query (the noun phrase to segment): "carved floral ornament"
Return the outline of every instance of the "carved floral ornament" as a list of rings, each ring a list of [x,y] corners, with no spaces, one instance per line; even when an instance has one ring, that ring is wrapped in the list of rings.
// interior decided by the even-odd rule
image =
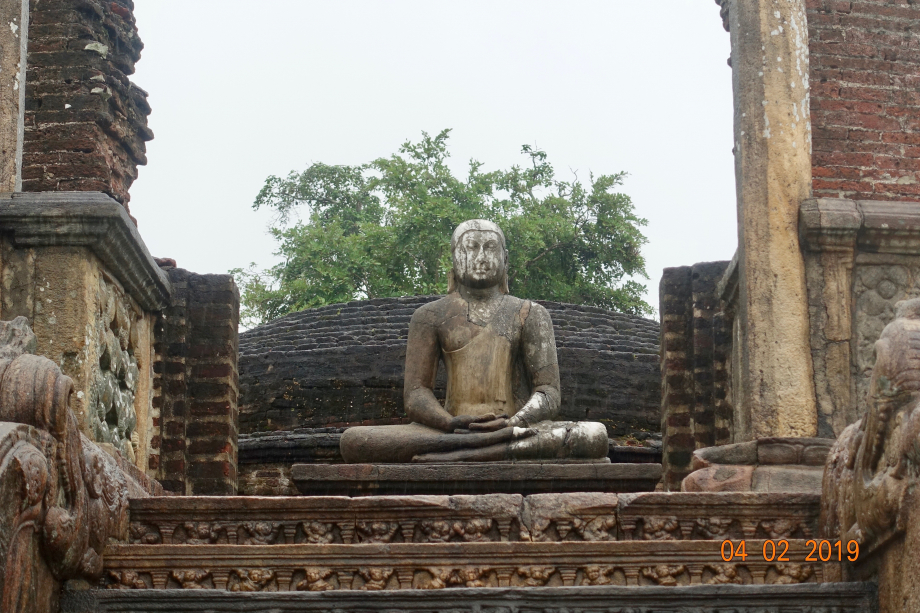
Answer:
[[[51,360],[29,353],[36,348],[36,340],[24,316],[9,322],[0,322],[0,552],[5,552],[0,577],[0,609],[5,613],[37,613],[50,610],[62,581],[73,578],[96,578],[102,574],[102,551],[110,537],[124,539],[127,535],[127,482],[114,461],[92,443],[83,439],[69,403],[74,384]]]

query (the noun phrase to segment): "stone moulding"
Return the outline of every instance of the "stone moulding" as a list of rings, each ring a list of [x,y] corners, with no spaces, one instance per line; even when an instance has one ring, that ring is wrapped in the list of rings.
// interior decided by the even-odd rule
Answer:
[[[16,247],[81,246],[89,248],[118,279],[128,293],[147,311],[159,311],[167,306],[172,290],[167,276],[157,265],[148,251],[135,225],[121,204],[101,192],[51,192],[23,193],[0,193],[0,231],[10,233]]]
[[[829,198],[816,198],[803,201],[799,215],[799,231],[804,248],[813,251],[846,248],[876,253],[920,254],[920,202],[863,201]]]
[[[713,603],[717,602],[720,610],[742,613],[760,613],[779,610],[790,613],[873,613],[877,610],[875,586],[870,583],[839,583],[835,584],[768,585],[754,586],[724,585],[634,588],[617,586],[469,589],[454,590],[449,597],[451,613],[589,613],[704,613],[713,611]],[[366,613],[370,611],[386,611],[402,613],[441,613],[446,610],[444,594],[427,591],[358,591],[259,593],[243,594],[210,590],[89,590],[80,592],[65,592],[63,609],[65,613],[138,613],[152,611],[151,603],[156,602],[156,610],[163,613],[207,610],[224,613],[278,611],[339,611],[343,613]]]
[[[726,564],[721,557],[718,541],[637,541],[619,542],[384,544],[350,545],[275,545],[246,547],[229,545],[110,545],[105,552],[106,586],[115,589],[212,589],[236,591],[327,591],[343,589],[381,590],[436,589],[451,587],[563,586],[612,584],[642,586],[672,586],[707,583],[766,584],[821,583],[828,568],[838,563],[805,562],[811,548],[802,540],[789,540],[788,563],[768,562],[761,557],[762,541],[747,541],[748,558],[744,562]]]

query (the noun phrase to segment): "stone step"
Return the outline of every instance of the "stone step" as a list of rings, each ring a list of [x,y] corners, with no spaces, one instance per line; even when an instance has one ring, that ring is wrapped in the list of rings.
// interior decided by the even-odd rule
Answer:
[[[725,549],[719,541],[636,541],[531,543],[527,542],[406,543],[255,545],[153,545],[109,544],[104,553],[105,584],[117,587],[157,589],[212,589],[236,591],[400,590],[437,589],[454,583],[468,587],[520,587],[593,585],[599,582],[635,586],[667,586],[728,583],[749,585],[770,584],[824,583],[824,576],[839,576],[839,563],[807,559],[813,549],[805,540],[791,539],[778,546],[757,540],[746,541],[746,558],[724,562]],[[782,563],[775,557],[786,554]]]
[[[469,496],[285,497],[154,497],[130,500],[130,535],[133,545],[208,544],[255,545],[287,544],[430,543],[474,541],[508,542],[597,541],[672,541],[766,539],[810,539],[817,534],[821,497],[807,494],[716,493],[651,493],[631,494],[578,493],[529,495],[499,494]]]
[[[876,585],[869,583],[820,584],[808,583],[796,585],[702,585],[644,588],[613,586],[506,588],[451,588],[448,598],[441,590],[353,591],[236,592],[208,590],[66,590],[62,600],[62,613],[249,613],[307,611],[358,613],[381,611],[404,613],[543,613],[713,613],[717,612],[750,613],[776,612],[789,613],[874,613],[877,609]]]

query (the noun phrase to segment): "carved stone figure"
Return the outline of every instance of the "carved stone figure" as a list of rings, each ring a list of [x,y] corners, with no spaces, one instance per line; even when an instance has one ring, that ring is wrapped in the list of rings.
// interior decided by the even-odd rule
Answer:
[[[583,569],[584,573],[579,585],[611,585],[613,582],[610,576],[614,569],[608,566],[590,565]]]
[[[212,586],[206,584],[213,579],[210,571],[199,569],[193,569],[191,570],[175,570],[170,572],[170,579],[178,583],[181,589],[208,589]]]
[[[305,578],[296,584],[295,589],[299,591],[329,591],[337,588],[332,582],[335,573],[331,569],[321,568],[311,568],[305,570]]]
[[[905,529],[901,509],[912,486],[917,486],[920,470],[920,314],[920,298],[898,302],[895,320],[886,326],[876,344],[876,363],[871,377],[865,417],[844,429],[828,458],[824,478],[822,502],[822,533],[829,538],[841,538],[845,543],[852,539],[859,543],[861,556],[885,544]]]
[[[555,571],[555,567],[528,566],[516,569],[516,573],[519,578],[519,584],[524,586],[533,587],[545,586]]]
[[[365,580],[365,584],[359,589],[363,590],[382,590],[386,589],[388,583],[394,573],[394,569],[387,567],[372,567],[359,569],[358,574]]]
[[[483,220],[469,220],[457,226],[450,241],[453,261],[447,297],[418,308],[410,321],[406,359],[404,396],[406,412],[414,423],[403,426],[373,426],[350,428],[341,436],[341,453],[347,462],[437,462],[542,459],[600,459],[607,456],[608,440],[604,425],[592,422],[554,422],[560,406],[560,386],[553,327],[543,306],[508,295],[508,259],[504,234],[496,224]],[[432,392],[439,363],[444,362],[447,375],[446,399],[443,407]]]
[[[109,538],[126,539],[128,535],[128,483],[115,461],[81,435],[76,418],[68,406],[74,384],[51,360],[28,353],[35,350],[36,340],[24,316],[9,322],[0,322],[0,552],[5,552],[0,564],[0,609],[5,613],[36,613],[53,610],[61,582],[74,578],[99,578],[103,571],[101,554]]]
[[[688,571],[685,565],[674,565],[660,564],[653,567],[645,567],[640,570],[642,576],[646,578],[655,584],[662,586],[675,586],[680,583],[679,579]]]
[[[313,544],[327,544],[334,542],[335,536],[331,525],[323,522],[315,521],[311,521],[302,523],[302,529],[306,543]]]
[[[277,591],[277,587],[275,584],[276,577],[274,572],[269,569],[252,569],[248,570],[240,569],[232,571],[230,582],[228,588],[232,592],[250,592]]]

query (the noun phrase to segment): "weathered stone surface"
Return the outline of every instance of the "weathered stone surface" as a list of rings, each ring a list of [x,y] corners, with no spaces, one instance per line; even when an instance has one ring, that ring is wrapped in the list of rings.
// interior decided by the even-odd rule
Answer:
[[[713,465],[693,472],[684,479],[680,487],[683,492],[740,492],[751,491],[753,477],[755,466],[745,465]]]
[[[822,466],[833,444],[833,439],[788,437],[764,437],[749,442],[700,449],[693,452],[693,472],[683,481],[682,491],[746,491],[803,493],[821,491]]]
[[[661,466],[657,464],[563,463],[496,463],[421,464],[310,464],[294,465],[292,472],[292,479],[301,493],[307,495],[337,495],[354,496],[408,494],[467,494],[512,493],[527,495],[542,493],[561,493],[585,491],[611,492],[650,491],[654,489],[661,477]]]
[[[562,610],[572,613],[711,613],[715,602],[722,609],[736,613],[760,613],[765,610],[787,613],[875,613],[875,586],[871,583],[840,583],[836,584],[768,585],[745,586],[719,585],[632,588],[614,585],[554,588],[459,588],[451,591],[448,610],[444,594],[425,590],[404,591],[236,593],[202,590],[66,590],[63,600],[63,613],[182,613],[207,610],[216,613],[241,613],[270,611],[340,611],[344,613],[369,613],[379,611],[402,613],[553,613]]]
[[[756,440],[747,442],[711,447],[696,450],[692,453],[693,458],[691,466],[694,471],[716,464],[749,465],[756,465],[758,457],[758,445]]]
[[[820,467],[810,466],[794,466],[771,465],[755,467],[751,484],[751,490],[756,492],[797,493],[816,493],[821,491],[821,487],[824,470]]]
[[[616,511],[618,500],[616,494],[602,493],[572,493],[570,494],[537,494],[523,498],[523,506],[521,510],[522,538],[528,533],[531,540],[535,542],[573,540],[598,541],[618,540]]]
[[[21,190],[22,176],[21,170],[23,145],[29,13],[29,0],[4,0],[0,5],[0,23],[9,25],[0,29],[0,46],[4,51],[0,57],[0,192]]]
[[[160,589],[203,587],[229,591],[254,570],[271,578],[269,591],[385,590],[443,589],[453,584],[468,587],[551,586],[591,584],[594,567],[600,567],[611,584],[639,586],[671,586],[695,583],[719,583],[726,569],[716,542],[698,541],[635,541],[531,543],[522,542],[379,543],[351,545],[332,544],[264,545],[110,545],[105,552],[106,583],[116,589],[141,587]],[[826,569],[819,563],[804,562],[811,548],[803,540],[789,540],[789,563],[767,562],[757,555],[750,555],[735,573],[735,582],[747,584],[778,584],[822,582]],[[763,542],[748,541],[747,548],[752,552],[761,552]]]
[[[804,0],[785,0],[781,2],[734,2],[729,13],[735,120],[734,125],[735,159],[739,229],[737,317],[737,375],[733,389],[735,442],[763,436],[816,436],[817,418],[811,354],[809,343],[809,320],[804,261],[799,247],[798,228],[799,204],[811,195],[811,173],[808,68],[808,37]]]
[[[408,323],[414,309],[439,297],[421,296],[359,301],[296,312],[240,334],[240,432],[398,423],[407,423],[403,403],[403,376]],[[552,316],[562,387],[561,420],[587,419],[604,423],[612,436],[659,428],[660,381],[658,363],[658,323],[593,307],[538,301]],[[435,385],[436,396],[443,397],[446,380],[442,371]]]

